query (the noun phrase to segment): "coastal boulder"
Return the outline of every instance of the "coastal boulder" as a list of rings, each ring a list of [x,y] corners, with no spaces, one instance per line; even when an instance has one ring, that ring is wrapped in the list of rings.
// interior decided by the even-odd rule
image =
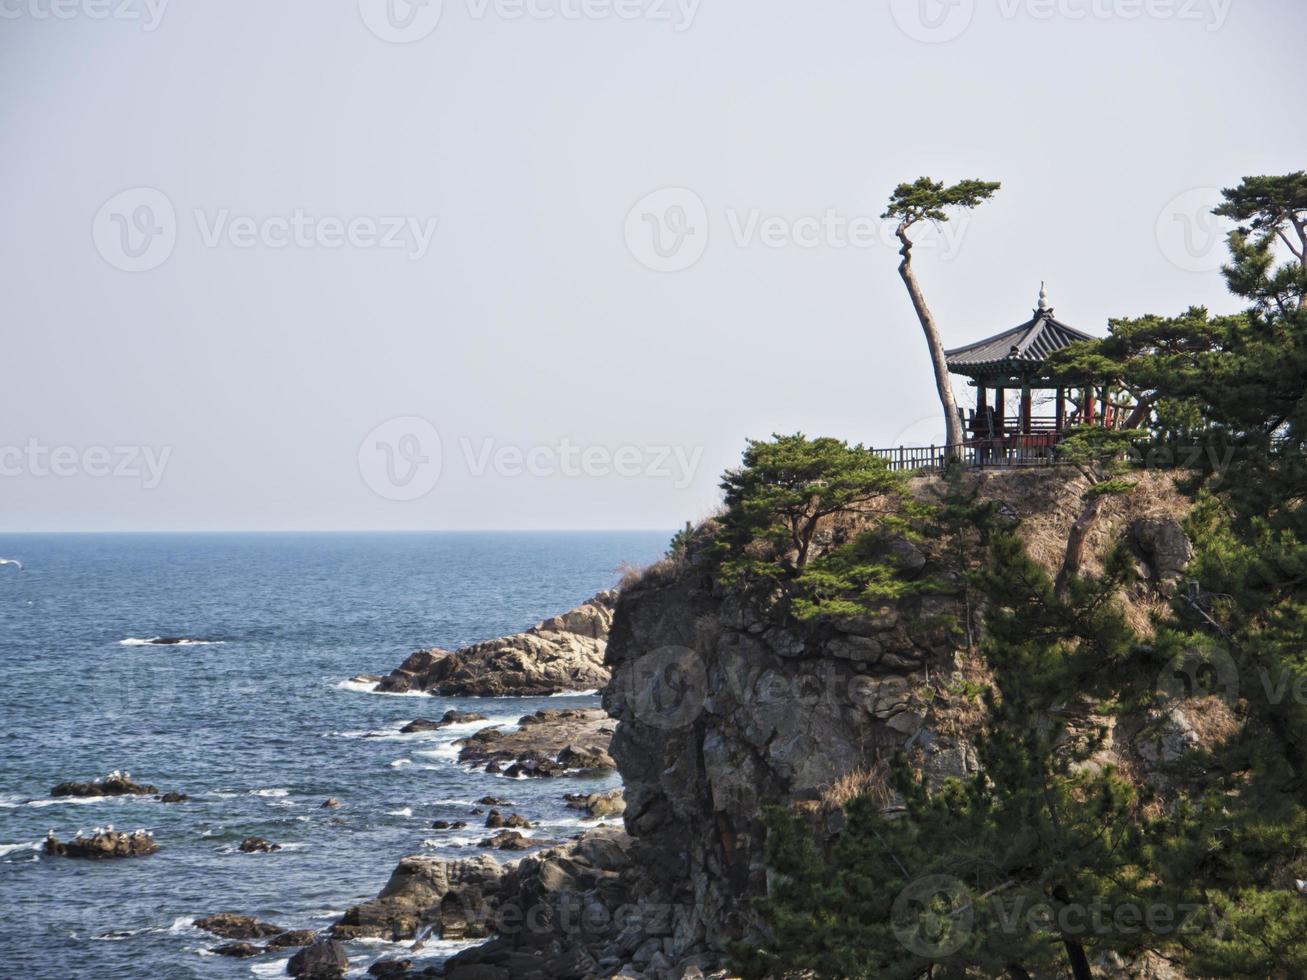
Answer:
[[[332,935],[342,940],[370,937],[394,941],[413,939],[426,927],[438,921],[443,925],[446,915],[441,911],[446,905],[455,906],[461,911],[464,934],[474,938],[485,933],[481,924],[487,903],[497,892],[502,869],[494,859],[486,856],[475,859],[452,861],[422,856],[410,856],[401,860],[385,886],[375,899],[349,909],[333,928]]]
[[[239,846],[240,851],[246,853],[255,853],[257,852],[268,853],[280,850],[281,846],[258,837],[248,837],[243,840]]]
[[[445,713],[439,721],[420,719],[415,720],[407,724],[400,730],[401,734],[408,734],[439,730],[457,724],[463,724],[487,720],[485,715],[475,712],[464,712],[451,709]]]
[[[585,794],[566,794],[564,798],[569,809],[583,810],[588,818],[595,819],[621,815],[626,809],[622,789],[616,789],[605,793]]]
[[[152,834],[140,829],[130,834],[109,829],[98,830],[88,837],[81,834],[66,843],[61,841],[51,832],[44,844],[44,850],[51,855],[93,860],[122,858],[148,855],[158,851],[158,846]]]
[[[264,939],[280,935],[286,932],[282,927],[258,920],[250,916],[233,913],[219,913],[214,915],[200,918],[194,921],[195,927],[227,939],[239,940]]]
[[[246,958],[261,955],[263,951],[261,947],[245,942],[237,942],[223,945],[213,948],[212,952],[218,955],[236,958]]]
[[[316,942],[293,955],[287,965],[286,971],[290,976],[307,980],[337,980],[345,975],[348,968],[348,960],[342,946],[334,940],[324,939]]]
[[[569,768],[600,772],[612,769],[616,765],[607,751],[613,731],[613,721],[601,708],[585,709],[545,709],[520,718],[518,730],[506,733],[494,727],[483,729],[455,743],[460,749],[459,762],[481,768],[495,766],[507,776],[551,777],[564,774]]]
[[[102,779],[98,777],[89,782],[62,782],[50,790],[52,797],[68,797],[83,798],[134,795],[154,795],[159,793],[158,787],[134,782],[129,772],[115,771]]]

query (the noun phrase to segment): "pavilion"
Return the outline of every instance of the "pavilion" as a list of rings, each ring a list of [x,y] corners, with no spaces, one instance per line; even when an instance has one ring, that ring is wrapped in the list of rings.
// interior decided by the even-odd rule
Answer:
[[[948,372],[968,378],[976,391],[975,406],[963,420],[967,436],[966,445],[974,450],[974,462],[980,465],[1033,463],[1052,459],[1054,446],[1075,426],[1096,424],[1111,428],[1117,424],[1114,409],[1091,384],[1080,385],[1066,377],[1053,374],[1046,363],[1051,355],[1078,342],[1097,339],[1058,320],[1049,304],[1047,291],[1041,286],[1038,304],[1031,319],[991,337],[945,352]],[[1035,392],[1052,392],[1051,414],[1035,415]]]

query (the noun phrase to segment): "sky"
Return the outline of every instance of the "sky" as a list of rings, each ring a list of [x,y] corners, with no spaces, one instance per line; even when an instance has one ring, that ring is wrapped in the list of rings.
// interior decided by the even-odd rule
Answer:
[[[1001,180],[1002,192],[966,218],[923,233],[915,261],[948,346],[960,345],[1028,320],[1043,280],[1059,320],[1100,335],[1111,317],[1235,307],[1220,278],[1222,227],[1205,212],[1241,176],[1307,167],[1307,132],[1301,124],[1307,5],[1290,0],[426,0],[0,0],[0,267],[3,271],[3,378],[0,382],[0,530],[670,529],[714,510],[721,471],[737,463],[746,439],[796,430],[879,446],[931,443],[942,429],[927,351],[880,215],[895,184],[921,176]]]

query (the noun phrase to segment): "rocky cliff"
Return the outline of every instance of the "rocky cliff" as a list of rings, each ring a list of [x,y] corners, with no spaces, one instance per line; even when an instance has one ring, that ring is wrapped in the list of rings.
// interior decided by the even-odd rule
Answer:
[[[984,676],[984,667],[966,652],[967,611],[959,601],[925,594],[886,604],[877,616],[839,626],[783,624],[713,582],[708,561],[693,546],[682,561],[656,568],[622,592],[606,660],[613,673],[604,704],[618,722],[611,749],[626,785],[626,822],[638,861],[656,885],[650,911],[674,909],[659,965],[647,975],[680,977],[687,968],[716,968],[729,941],[748,937],[758,926],[748,898],[766,890],[761,809],[772,804],[807,806],[834,834],[841,824],[840,803],[856,791],[884,792],[886,807],[895,803],[881,780],[885,760],[902,749],[925,773],[939,779],[973,770],[976,762],[971,740],[981,720],[975,701],[960,692]],[[1122,600],[1142,625],[1180,574],[1190,550],[1177,522],[1186,505],[1167,478],[1145,474],[1135,492],[1104,507],[1088,541],[1091,567],[1120,538],[1130,539],[1144,574],[1141,586]],[[1033,557],[1055,571],[1087,484],[1062,473],[990,473],[977,477],[982,497],[996,500],[1017,524]],[[1156,718],[1121,722],[1103,753],[1126,770],[1147,775],[1161,757],[1173,756],[1196,730],[1179,703],[1164,735],[1156,734]],[[893,559],[905,577],[950,575],[944,555],[901,542]]]
[[[749,900],[767,890],[762,812],[769,804],[802,807],[832,836],[842,827],[842,804],[855,794],[877,793],[888,810],[897,804],[883,777],[886,760],[902,750],[935,781],[975,770],[973,739],[984,719],[972,694],[986,672],[966,641],[979,619],[963,600],[926,592],[888,603],[868,617],[807,625],[782,620],[716,582],[708,552],[715,528],[708,522],[681,556],[656,566],[622,590],[607,643],[605,707],[617,722],[610,749],[626,785],[626,834],[603,830],[485,877],[483,919],[493,941],[453,958],[446,969],[451,980],[620,977],[678,980],[720,970],[728,943],[755,935],[761,927]],[[1187,505],[1166,477],[1144,473],[1134,492],[1105,504],[1088,535],[1085,569],[1092,572],[1111,543],[1126,538],[1138,558],[1141,583],[1120,599],[1141,629],[1175,586],[1191,551],[1178,522]],[[1017,523],[1031,556],[1055,572],[1088,484],[1066,471],[977,475],[978,490]],[[1138,778],[1160,780],[1159,764],[1193,743],[1204,724],[1203,708],[1180,700],[1167,718],[1119,719],[1102,756]],[[915,546],[906,540],[889,543],[887,555],[904,580],[957,574],[937,541]],[[1102,976],[1172,976],[1156,964],[1103,964]],[[1072,724],[1092,706],[1060,706]],[[914,491],[929,496],[939,484],[923,479]]]

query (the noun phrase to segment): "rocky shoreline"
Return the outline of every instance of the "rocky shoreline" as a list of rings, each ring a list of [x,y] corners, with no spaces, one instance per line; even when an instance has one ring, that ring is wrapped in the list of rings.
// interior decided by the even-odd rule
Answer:
[[[606,685],[610,675],[603,661],[617,597],[616,589],[598,594],[573,610],[546,620],[521,633],[501,637],[454,651],[433,648],[416,651],[387,676],[376,678],[377,690],[386,694],[420,691],[447,697],[541,697],[567,692],[597,691]]]

